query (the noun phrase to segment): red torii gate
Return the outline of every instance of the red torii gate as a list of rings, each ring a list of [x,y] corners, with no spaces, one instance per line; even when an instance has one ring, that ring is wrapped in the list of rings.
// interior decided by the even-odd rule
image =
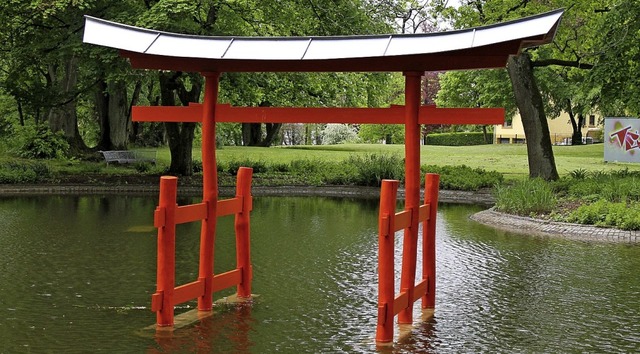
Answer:
[[[398,323],[413,323],[413,302],[423,297],[422,309],[433,310],[435,302],[435,219],[437,204],[438,176],[427,176],[426,203],[420,206],[420,124],[498,124],[503,122],[504,111],[500,109],[444,109],[420,105],[421,76],[426,71],[503,67],[509,55],[517,54],[522,48],[547,43],[552,40],[563,10],[556,11],[495,25],[435,34],[330,37],[257,38],[253,37],[210,37],[182,35],[143,29],[93,18],[86,17],[84,41],[118,49],[137,68],[201,72],[205,79],[204,103],[180,107],[134,107],[134,121],[202,122],[203,203],[178,207],[175,201],[177,183],[175,177],[161,177],[160,205],[155,213],[155,225],[158,229],[158,291],[152,296],[152,309],[157,312],[157,327],[173,326],[173,305],[197,298],[199,311],[212,311],[212,292],[237,285],[239,298],[251,297],[251,275],[249,236],[249,213],[252,207],[250,190],[251,170],[243,169],[239,175],[236,198],[219,201],[215,149],[215,122],[373,123],[405,125],[405,211],[395,213],[397,181],[384,181],[381,194],[379,230],[379,286],[377,343],[388,343],[393,341],[393,317],[398,314]],[[400,71],[405,75],[405,105],[386,108],[321,108],[233,107],[217,103],[219,76],[221,72],[260,72]],[[202,220],[199,275],[196,281],[175,288],[175,224]],[[217,216],[236,214],[237,269],[221,274],[213,275],[213,251]],[[400,295],[394,296],[393,263],[393,234],[404,228],[403,254]],[[423,280],[415,285],[419,222],[425,222]]]

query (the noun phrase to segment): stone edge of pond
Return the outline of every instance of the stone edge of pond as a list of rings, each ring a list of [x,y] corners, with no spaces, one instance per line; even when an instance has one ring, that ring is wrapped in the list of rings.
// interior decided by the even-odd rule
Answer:
[[[572,240],[580,241],[640,244],[640,231],[621,230],[612,228],[604,228],[586,225],[558,222],[519,216],[499,212],[492,208],[476,213],[470,216],[471,219],[482,224],[505,231],[521,234],[533,235],[547,237],[555,237]]]
[[[19,195],[23,196],[54,195],[130,195],[157,195],[160,186],[154,185],[0,185],[0,196],[14,196]],[[257,196],[321,196],[326,197],[379,199],[380,189],[376,187],[348,186],[257,186],[252,188],[252,195]],[[494,199],[489,189],[476,192],[440,190],[439,202],[450,203],[493,205]],[[178,193],[181,197],[202,195],[202,186],[178,185]],[[222,197],[230,197],[235,195],[235,187],[229,186],[221,186],[218,193]],[[398,198],[404,198],[404,189],[399,189]]]

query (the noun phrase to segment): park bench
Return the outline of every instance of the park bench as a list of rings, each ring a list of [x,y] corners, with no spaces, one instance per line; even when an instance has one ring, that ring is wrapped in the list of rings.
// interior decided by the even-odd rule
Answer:
[[[156,163],[156,151],[143,151],[121,150],[113,150],[109,151],[99,151],[103,156],[106,162],[107,166],[112,162],[116,162],[120,164],[124,164],[142,162],[150,162],[154,164]]]

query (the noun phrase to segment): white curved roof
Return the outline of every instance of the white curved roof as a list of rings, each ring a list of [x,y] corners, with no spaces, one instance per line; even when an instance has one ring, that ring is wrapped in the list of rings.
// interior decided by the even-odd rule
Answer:
[[[552,41],[563,11],[557,10],[547,13],[499,24],[462,30],[436,33],[404,35],[400,34],[380,35],[323,37],[217,37],[186,35],[145,29],[86,16],[83,42],[119,49],[125,57],[130,57],[133,67],[192,71],[420,71],[482,67],[503,66],[508,55],[517,53],[524,47],[539,45]]]

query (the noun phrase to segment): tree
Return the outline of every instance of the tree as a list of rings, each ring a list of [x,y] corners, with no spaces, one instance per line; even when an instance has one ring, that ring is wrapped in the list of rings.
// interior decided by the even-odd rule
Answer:
[[[610,4],[594,8],[595,15],[601,19],[594,30],[601,35],[594,40],[594,47],[601,49],[595,52],[594,68],[590,72],[587,78],[588,84],[593,87],[594,95],[604,115],[609,116],[640,116],[640,70],[637,70],[640,66],[640,21],[636,18],[640,12],[640,3],[636,1],[627,1],[619,0],[610,2]]]
[[[560,0],[545,1],[539,0],[499,0],[494,1],[468,0],[456,12],[448,12],[453,15],[455,26],[459,28],[502,21],[534,14],[562,7],[567,9],[553,44],[525,50],[518,58],[511,58],[508,63],[508,70],[516,104],[522,118],[527,138],[530,177],[540,177],[550,181],[558,178],[546,121],[548,112],[553,116],[557,115],[560,109],[570,109],[575,118],[584,115],[592,109],[593,93],[592,87],[587,87],[574,70],[589,70],[592,66],[588,61],[595,51],[594,39],[598,34],[592,27],[601,20],[594,17],[594,9],[605,6],[608,0],[595,0],[579,2]],[[579,122],[575,122],[575,126],[579,131]]]
[[[357,140],[358,135],[354,128],[348,124],[327,124],[323,132],[322,145],[330,145],[353,142]]]
[[[359,137],[364,141],[368,143],[377,143],[382,142],[386,144],[403,143],[404,141],[404,126],[396,124],[362,124],[358,133]]]
[[[26,115],[32,117],[36,125],[47,119],[52,132],[61,131],[74,150],[83,150],[85,146],[78,131],[76,108],[77,98],[86,88],[79,84],[79,48],[81,44],[78,32],[81,28],[82,14],[86,8],[83,4],[73,3],[63,0],[50,1],[32,0],[17,0],[0,4],[0,18],[3,22],[3,27],[0,33],[3,53],[1,66],[5,72],[6,78],[2,84],[4,89],[14,97],[20,113],[20,122],[24,124]]]

